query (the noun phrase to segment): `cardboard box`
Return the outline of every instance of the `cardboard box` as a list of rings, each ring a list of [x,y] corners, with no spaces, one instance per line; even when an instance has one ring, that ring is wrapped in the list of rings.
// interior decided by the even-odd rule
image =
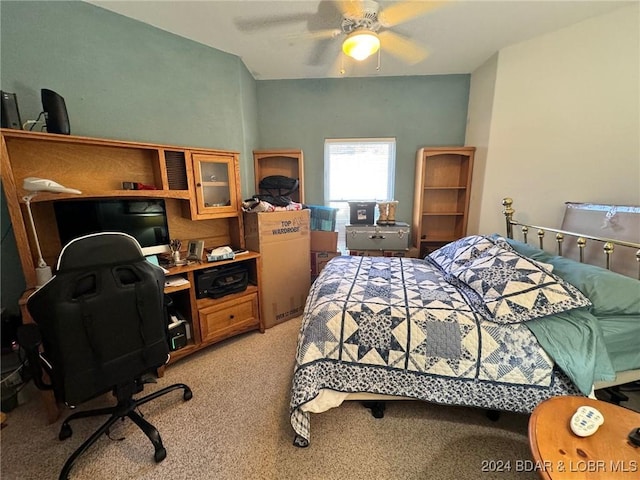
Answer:
[[[341,255],[341,252],[329,252],[323,251],[321,252],[311,251],[311,273],[312,277],[316,277],[322,270],[331,259]]]
[[[311,230],[310,239],[311,251],[322,252],[337,252],[338,231],[319,231]]]
[[[640,238],[640,206],[626,206],[567,202],[561,228],[566,231],[631,242],[638,242]],[[638,263],[636,259],[637,249],[616,244],[610,259],[610,270],[634,278],[638,278]],[[606,260],[603,251],[604,243],[588,240],[584,250],[584,263],[606,267]],[[577,237],[565,235],[562,256],[578,261],[580,249],[577,244]],[[557,245],[554,232],[547,232],[544,243],[544,249],[557,254]],[[529,232],[528,242],[537,246],[538,240]],[[522,235],[513,235],[517,240],[523,240]]]
[[[295,211],[269,212],[257,213],[244,213],[244,223],[246,248],[261,253],[260,304],[261,314],[266,329],[302,314],[311,283],[310,268],[310,220],[309,209]]]

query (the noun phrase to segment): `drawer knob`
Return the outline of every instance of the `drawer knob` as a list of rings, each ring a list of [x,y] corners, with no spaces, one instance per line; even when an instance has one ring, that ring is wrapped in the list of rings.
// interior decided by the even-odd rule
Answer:
[[[232,313],[230,316],[230,319],[234,319],[234,315]]]

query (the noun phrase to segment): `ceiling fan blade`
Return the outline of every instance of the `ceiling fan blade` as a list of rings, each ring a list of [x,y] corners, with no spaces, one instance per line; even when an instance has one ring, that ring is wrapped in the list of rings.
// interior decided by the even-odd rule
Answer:
[[[404,0],[384,8],[378,15],[378,20],[383,27],[390,27],[395,26],[425,14],[443,5],[446,1],[420,1]]]
[[[293,14],[274,16],[268,16],[252,18],[237,18],[232,21],[240,31],[247,32],[259,31],[287,24],[308,21],[311,16],[307,13],[298,13]]]
[[[411,65],[416,64],[422,61],[428,56],[428,52],[426,48],[403,36],[388,30],[378,34],[381,44],[381,48]]]
[[[364,14],[364,8],[362,0],[334,0],[335,5],[341,13],[343,17],[350,18],[361,18]]]
[[[292,41],[297,40],[323,40],[332,39],[340,35],[343,32],[339,29],[327,29],[325,30],[321,30],[302,33],[292,34],[287,35],[284,37]]]

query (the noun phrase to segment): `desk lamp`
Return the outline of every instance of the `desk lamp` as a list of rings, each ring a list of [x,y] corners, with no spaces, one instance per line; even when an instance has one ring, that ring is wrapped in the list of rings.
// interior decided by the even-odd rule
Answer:
[[[43,258],[31,209],[31,200],[41,192],[80,194],[83,193],[76,189],[67,188],[51,180],[34,177],[26,177],[23,182],[23,188],[31,193],[23,197],[27,208],[29,219],[35,242],[38,254],[38,263],[36,269],[36,286],[40,287],[46,283],[52,276],[51,268],[46,263]]]

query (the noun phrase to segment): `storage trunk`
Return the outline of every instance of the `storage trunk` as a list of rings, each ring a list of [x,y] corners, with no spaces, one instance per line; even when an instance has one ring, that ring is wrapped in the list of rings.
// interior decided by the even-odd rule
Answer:
[[[398,222],[394,225],[385,226],[377,225],[346,225],[346,245],[349,250],[404,250],[409,248],[410,232],[409,224]]]

